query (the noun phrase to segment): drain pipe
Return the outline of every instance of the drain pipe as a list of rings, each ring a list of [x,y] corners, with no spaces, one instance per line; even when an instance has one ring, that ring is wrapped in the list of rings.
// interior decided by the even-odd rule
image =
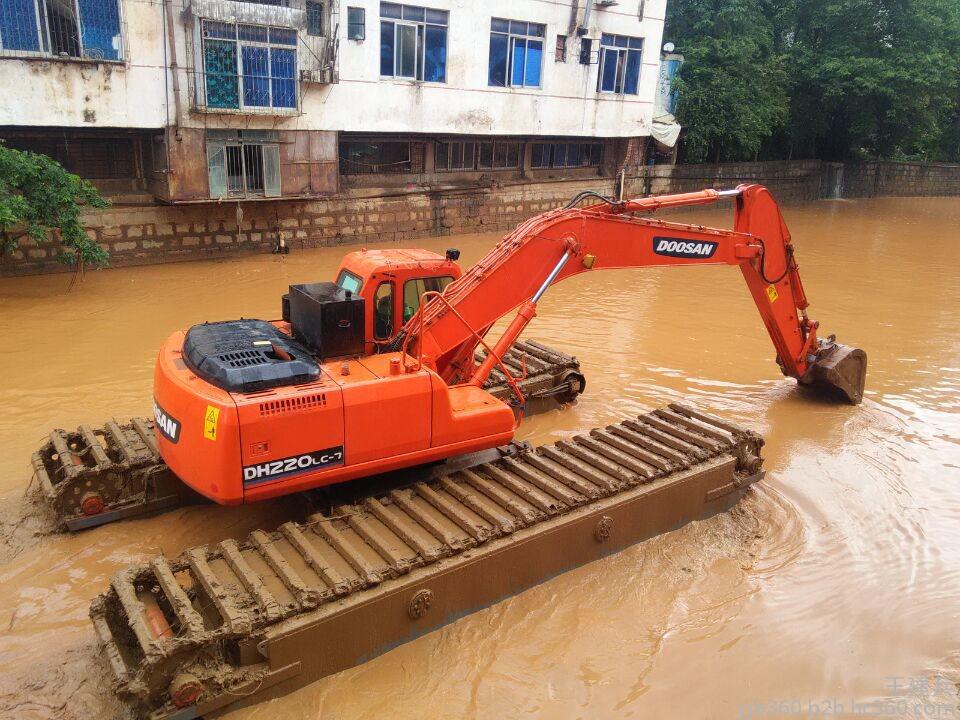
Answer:
[[[587,0],[585,4],[584,15],[582,26],[583,34],[585,35],[589,33],[589,26],[594,0]]]
[[[166,27],[167,43],[169,50],[169,67],[174,98],[174,109],[175,113],[174,122],[175,137],[178,141],[182,140],[181,131],[181,116],[182,118],[179,76],[179,68],[177,60],[177,54],[173,8],[173,0],[164,0],[164,23]],[[170,166],[168,160],[168,171]]]

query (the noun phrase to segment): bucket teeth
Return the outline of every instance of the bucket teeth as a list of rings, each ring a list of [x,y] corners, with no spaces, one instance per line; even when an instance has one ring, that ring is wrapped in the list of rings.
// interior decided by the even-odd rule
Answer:
[[[759,468],[759,436],[684,406],[673,406],[546,446],[422,481],[334,509],[331,515],[311,515],[305,523],[286,522],[276,532],[254,531],[243,543],[227,539],[215,546],[192,548],[172,562],[160,557],[117,574],[109,591],[92,603],[91,618],[122,695],[153,718],[176,716],[169,693],[186,674],[205,684],[216,667],[216,683],[205,685],[201,703],[207,713],[236,701],[240,687],[256,693],[292,673],[289,648],[269,651],[271,639],[312,630],[343,615],[406,592],[401,614],[409,622],[419,622],[436,598],[422,585],[469,567],[475,557],[487,558],[534,541],[550,542],[551,534],[585,521],[589,552],[622,529],[616,508],[647,493],[652,499],[680,483],[699,509],[742,491],[759,476],[741,471],[742,457],[751,456]],[[503,592],[516,592],[508,577],[535,577],[537,570],[513,564],[480,575]],[[142,598],[147,589],[171,630],[157,635]],[[376,618],[369,631],[375,637],[395,626],[395,614],[391,620]],[[661,507],[655,521],[667,529],[693,515],[665,518]],[[582,550],[570,539],[557,546],[575,555]],[[444,610],[452,618],[468,609]],[[311,652],[326,651],[321,638]],[[694,480],[686,484],[673,478],[678,475]]]

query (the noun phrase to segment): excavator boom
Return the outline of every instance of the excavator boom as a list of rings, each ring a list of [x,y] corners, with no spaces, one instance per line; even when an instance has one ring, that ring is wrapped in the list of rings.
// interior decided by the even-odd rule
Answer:
[[[487,255],[431,302],[405,328],[405,339],[449,384],[465,383],[482,384],[505,351],[535,315],[537,302],[551,284],[580,273],[603,269],[726,264],[739,267],[774,346],[782,372],[804,384],[838,391],[855,405],[863,398],[867,355],[861,350],[818,338],[818,323],[807,316],[808,302],[802,285],[790,235],[775,200],[766,188],[756,185],[744,185],[729,191],[712,190],[615,202],[609,200],[586,207],[569,206],[529,219],[495,246]],[[658,220],[634,215],[659,209],[713,203],[725,197],[736,201],[733,231]],[[478,368],[471,360],[479,340],[496,320],[517,308],[517,316]]]

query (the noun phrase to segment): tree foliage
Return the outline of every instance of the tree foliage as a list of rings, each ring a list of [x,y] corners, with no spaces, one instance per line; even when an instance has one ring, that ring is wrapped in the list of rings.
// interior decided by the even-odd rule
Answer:
[[[79,218],[82,206],[104,208],[109,204],[91,183],[67,171],[51,157],[40,154],[15,150],[0,143],[0,251],[9,252],[16,248],[18,237],[25,235],[41,242],[53,232],[58,233],[63,250],[58,259],[62,262],[80,267],[104,265],[108,258],[107,252],[87,236]]]
[[[960,4],[955,0],[668,0],[667,36],[685,56],[677,118],[687,127],[687,159],[698,160],[715,151],[725,159],[744,159],[759,154],[767,158],[816,157],[824,159],[874,158],[960,160]],[[737,102],[758,106],[747,111]]]
[[[679,96],[678,119],[686,129],[684,148],[687,158],[692,161],[732,159],[755,156],[762,142],[787,121],[789,104],[785,89],[786,77],[779,58],[773,52],[772,25],[762,12],[759,0],[669,0],[671,37],[684,38],[678,45],[686,58],[678,84]]]

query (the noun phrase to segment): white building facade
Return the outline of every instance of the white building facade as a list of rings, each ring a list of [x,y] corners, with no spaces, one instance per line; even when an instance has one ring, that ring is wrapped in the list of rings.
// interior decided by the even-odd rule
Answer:
[[[0,106],[0,136],[12,146],[44,151],[113,192],[138,192],[166,202],[308,198],[380,187],[451,187],[508,180],[610,175],[635,156],[650,134],[659,69],[665,0],[553,2],[549,0],[434,0],[420,4],[356,0],[15,0],[0,0],[0,82],[8,100]]]

